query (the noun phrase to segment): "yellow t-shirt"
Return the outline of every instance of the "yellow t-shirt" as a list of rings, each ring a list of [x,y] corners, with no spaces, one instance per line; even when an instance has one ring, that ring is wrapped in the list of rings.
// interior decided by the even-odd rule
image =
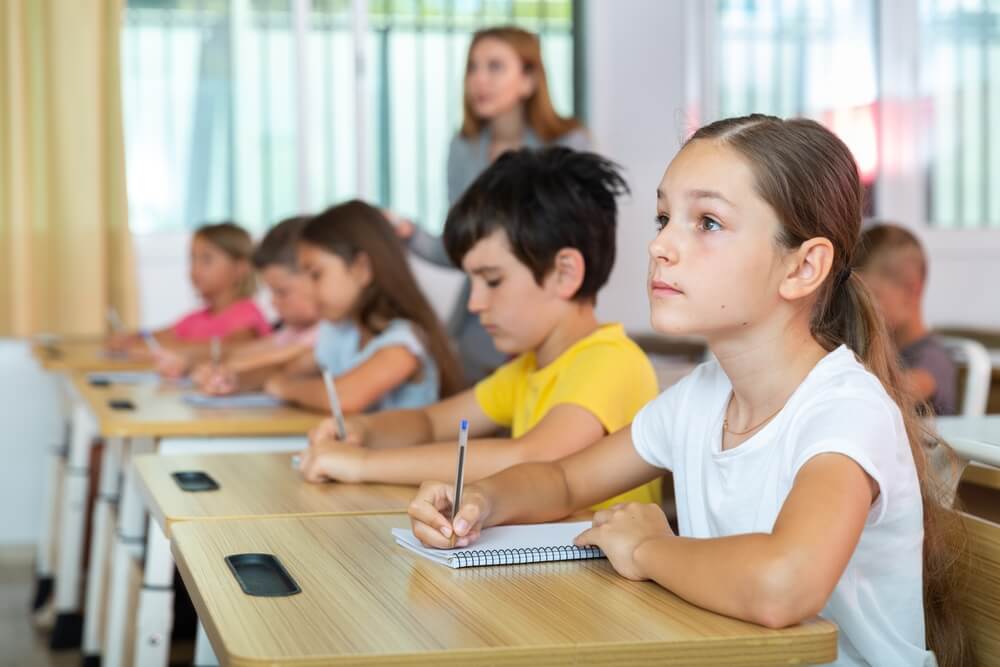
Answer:
[[[625,333],[622,324],[606,324],[574,344],[553,361],[541,369],[536,368],[535,354],[531,352],[519,356],[506,364],[475,386],[475,396],[480,407],[488,417],[496,423],[510,428],[512,437],[517,438],[528,432],[554,407],[561,404],[572,404],[582,407],[597,417],[608,433],[612,433],[628,425],[639,410],[657,395],[657,381],[653,368],[645,354]],[[649,483],[594,506],[594,510],[623,502],[659,503],[661,498],[660,479]]]

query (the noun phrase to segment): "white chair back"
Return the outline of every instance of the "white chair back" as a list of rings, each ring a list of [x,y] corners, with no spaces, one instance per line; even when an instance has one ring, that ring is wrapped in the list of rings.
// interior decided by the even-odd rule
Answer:
[[[981,416],[985,414],[989,396],[992,374],[992,367],[990,355],[986,348],[979,342],[971,339],[951,336],[939,336],[938,338],[955,362],[966,367],[966,375],[960,412],[961,416]]]

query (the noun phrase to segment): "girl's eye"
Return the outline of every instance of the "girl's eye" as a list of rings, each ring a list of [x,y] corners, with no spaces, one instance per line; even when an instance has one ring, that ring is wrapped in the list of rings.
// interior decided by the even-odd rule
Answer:
[[[704,231],[712,232],[722,230],[722,224],[710,217],[702,217],[700,228]]]
[[[662,231],[666,227],[669,222],[669,216],[665,214],[660,214],[656,216],[654,221],[656,226],[657,231]]]
[[[499,286],[503,280],[499,279],[494,279],[492,280],[486,280],[486,285],[490,288],[495,288]]]

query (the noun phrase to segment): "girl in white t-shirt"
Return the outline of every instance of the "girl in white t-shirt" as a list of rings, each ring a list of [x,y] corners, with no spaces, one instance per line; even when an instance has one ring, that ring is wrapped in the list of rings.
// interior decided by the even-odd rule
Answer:
[[[650,579],[703,608],[771,627],[788,627],[820,613],[840,627],[837,665],[934,665],[933,648],[941,665],[965,664],[969,657],[954,610],[944,512],[924,480],[922,436],[911,400],[900,392],[896,359],[866,289],[850,267],[860,229],[863,191],[851,152],[837,137],[816,122],[755,116],[718,121],[697,131],[670,164],[657,191],[657,235],[650,245],[648,294],[653,328],[666,334],[704,336],[715,358],[649,403],[629,427],[562,461],[516,466],[467,487],[454,525],[450,522],[451,484],[426,482],[409,508],[415,534],[427,545],[446,548],[453,532],[460,547],[473,542],[486,525],[551,521],[673,471],[680,532],[675,536],[658,505],[629,504],[596,513],[593,526],[576,541],[601,547],[618,573],[632,579]],[[925,618],[924,599],[933,600]]]

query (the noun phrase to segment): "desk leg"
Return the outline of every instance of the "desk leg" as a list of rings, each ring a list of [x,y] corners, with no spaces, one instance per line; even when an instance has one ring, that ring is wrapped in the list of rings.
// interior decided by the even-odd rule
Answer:
[[[50,628],[54,622],[54,602],[52,598],[54,587],[54,567],[56,547],[56,537],[60,523],[59,518],[63,490],[65,466],[71,434],[71,423],[74,404],[82,402],[77,395],[67,377],[57,373],[49,373],[56,387],[59,397],[62,431],[60,443],[50,448],[44,489],[42,499],[42,520],[36,554],[36,588],[31,608],[36,617],[36,623]]]
[[[89,485],[89,459],[92,442],[97,437],[96,426],[87,408],[80,403],[73,407],[71,434],[65,472],[65,479],[60,517],[60,533],[55,586],[55,603],[56,619],[50,640],[50,647],[54,650],[77,648],[81,642],[82,616],[80,609],[82,555]]]
[[[123,667],[126,652],[125,641],[129,615],[133,610],[129,610],[129,569],[131,560],[142,556],[145,512],[138,484],[137,474],[130,460],[131,456],[153,451],[152,439],[131,439],[122,456],[125,473],[119,504],[119,520],[117,537],[112,556],[108,594],[108,608],[103,647],[104,657],[102,664],[108,667]]]
[[[101,643],[101,633],[104,623],[103,612],[106,595],[108,564],[114,531],[113,518],[113,508],[119,501],[121,459],[123,444],[121,438],[108,438],[106,443],[101,466],[100,489],[93,509],[90,552],[88,568],[83,624],[82,650],[84,665],[100,665]]]
[[[38,612],[48,603],[52,595],[54,583],[53,561],[54,557],[54,537],[58,527],[58,510],[64,471],[64,460],[68,447],[68,426],[65,427],[67,434],[61,445],[52,445],[48,456],[46,475],[42,499],[42,520],[36,554],[36,587],[32,603],[32,612]]]
[[[203,624],[199,618],[197,630],[193,667],[216,667],[220,664],[212,648]]]
[[[135,650],[135,664],[152,667],[167,667],[173,619],[172,615],[174,595],[173,586],[174,562],[171,554],[169,541],[155,519],[151,516],[148,521],[146,551],[142,591],[140,595]]]

